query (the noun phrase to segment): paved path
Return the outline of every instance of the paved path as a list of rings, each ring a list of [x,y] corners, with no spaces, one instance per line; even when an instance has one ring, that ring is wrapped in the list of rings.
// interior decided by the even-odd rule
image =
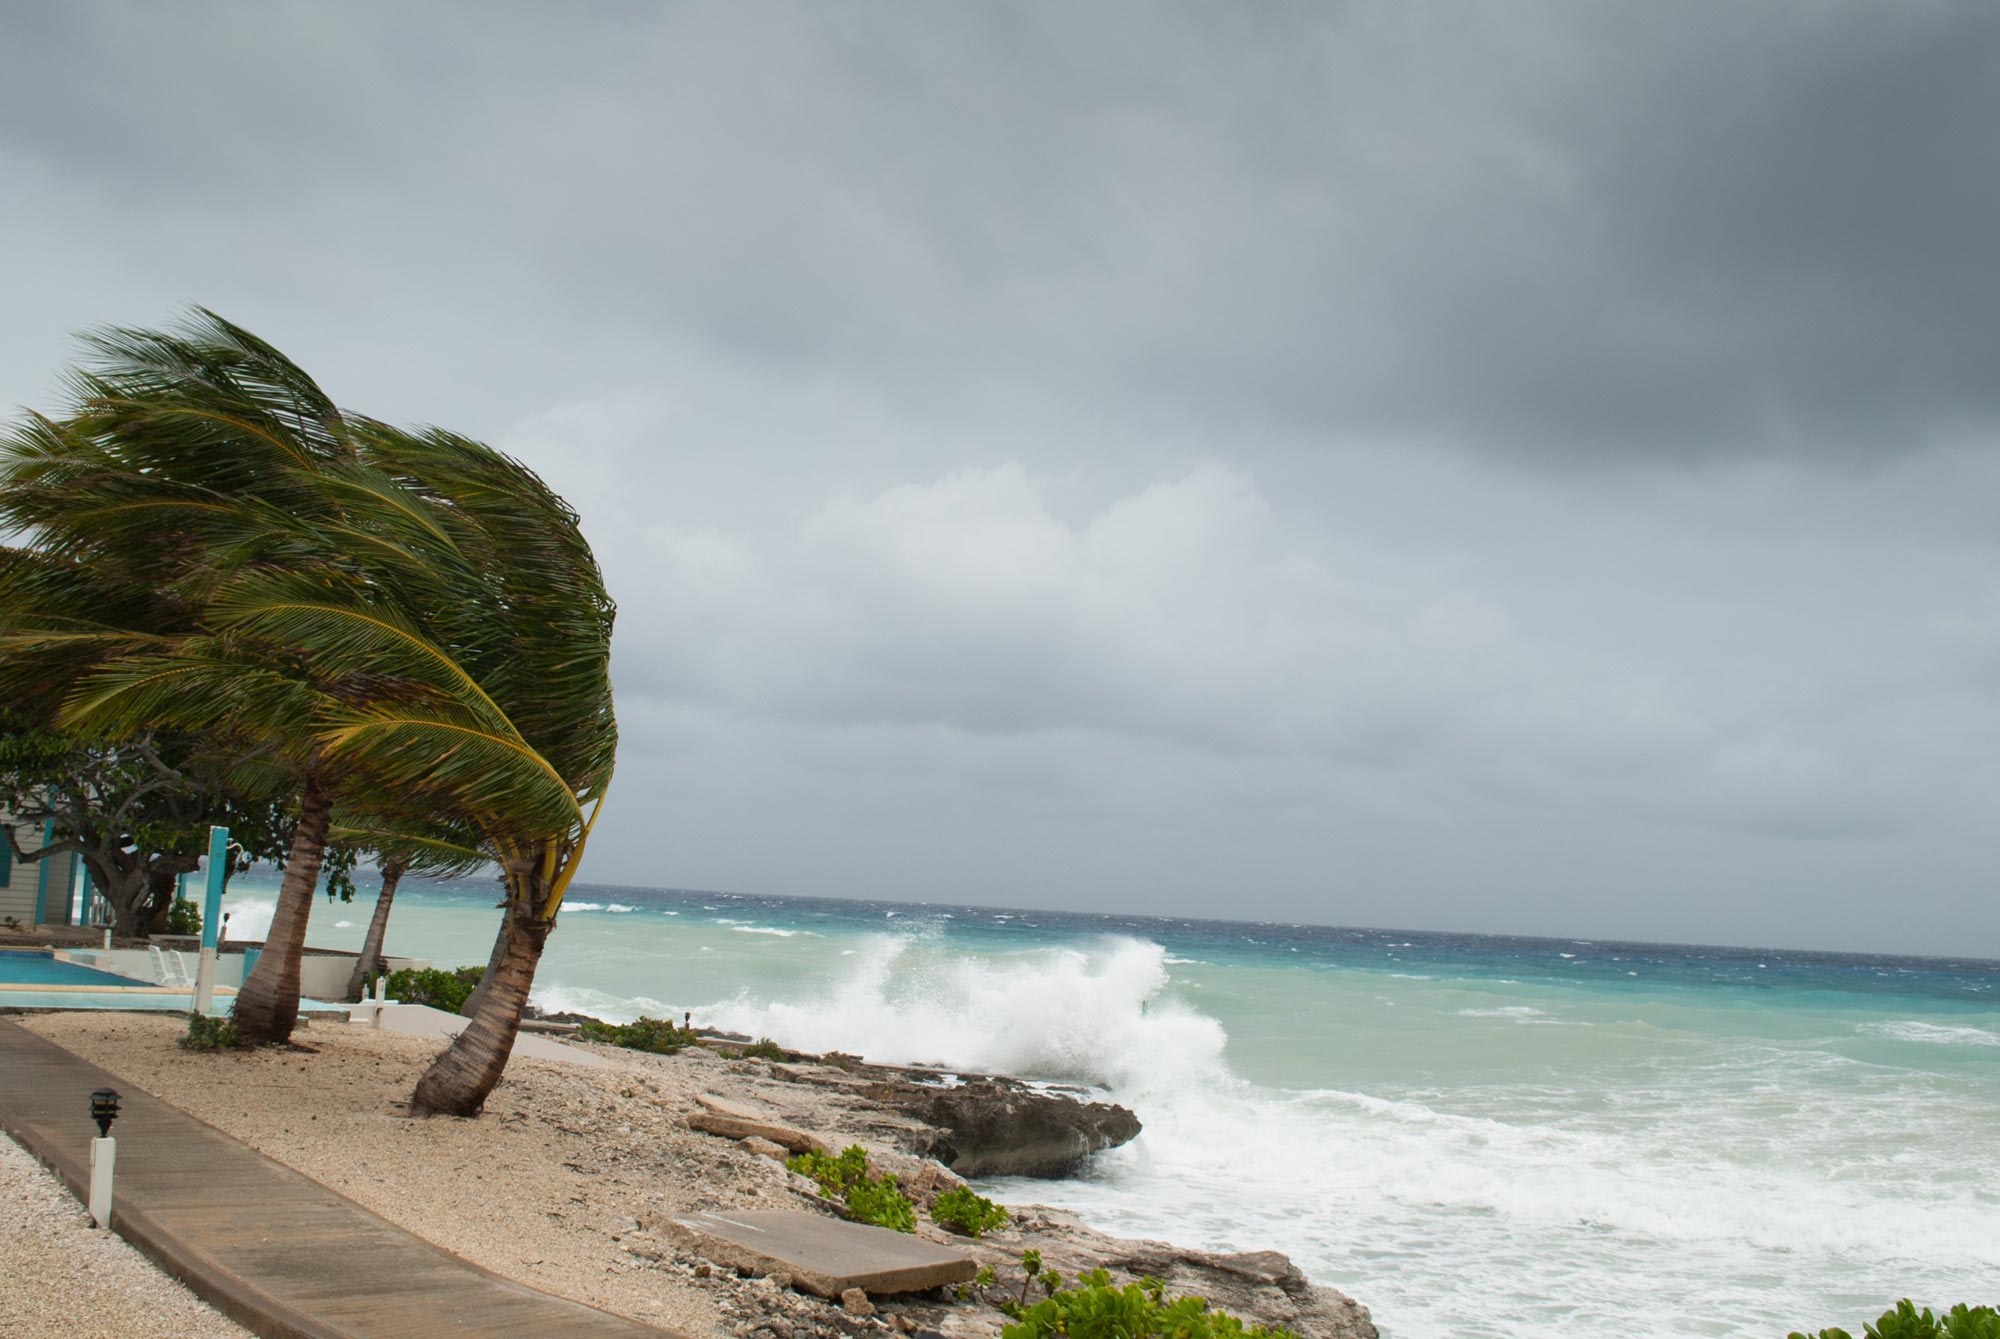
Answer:
[[[474,1339],[661,1339],[666,1332],[506,1280],[404,1231],[353,1202],[11,1022],[0,1021],[0,1128],[53,1168],[80,1199],[87,1188],[89,1141],[97,1131],[88,1118],[88,1094],[101,1086],[119,1088],[122,1096],[112,1228],[200,1296],[265,1339]]]

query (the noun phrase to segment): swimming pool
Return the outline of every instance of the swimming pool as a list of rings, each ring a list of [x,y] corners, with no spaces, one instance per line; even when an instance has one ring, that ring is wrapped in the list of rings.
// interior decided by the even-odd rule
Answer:
[[[46,950],[0,950],[0,985],[19,986],[99,986],[107,989],[137,986],[152,986],[153,982],[104,971],[57,959]]]

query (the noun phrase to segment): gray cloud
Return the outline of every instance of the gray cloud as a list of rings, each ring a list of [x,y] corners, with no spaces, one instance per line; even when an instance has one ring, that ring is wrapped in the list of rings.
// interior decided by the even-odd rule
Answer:
[[[1091,399],[1117,395],[1220,421],[1269,418],[1310,433],[1387,435],[1535,455],[1873,454],[1992,431],[2000,366],[1990,323],[2000,300],[2000,150],[1986,128],[2000,117],[2000,19],[1986,5],[1472,6],[1435,25],[1395,7],[1047,8],[923,12],[715,7],[498,11],[478,25],[451,11],[270,6],[255,13],[83,5],[26,12],[0,69],[6,142],[20,155],[95,184],[105,205],[161,212],[227,203],[243,250],[270,255],[277,229],[306,243],[500,286],[524,308],[557,302],[613,329],[675,327],[734,355],[784,366],[832,367],[907,395],[957,396],[981,382]]]
[[[269,334],[360,409],[476,431],[519,451],[579,502],[621,601],[622,800],[594,848],[594,877],[770,889],[1200,910],[1226,884],[1235,908],[1285,917],[1776,941],[1808,921],[1822,941],[2000,947],[1981,872],[2000,795],[1993,523],[2000,402],[2000,18],[1988,5],[1463,5],[1443,17],[1401,5],[692,6],[74,5],[17,8],[0,25],[0,244],[14,260],[0,340],[0,401],[44,404],[67,330],[101,319],[156,321],[197,300]]]

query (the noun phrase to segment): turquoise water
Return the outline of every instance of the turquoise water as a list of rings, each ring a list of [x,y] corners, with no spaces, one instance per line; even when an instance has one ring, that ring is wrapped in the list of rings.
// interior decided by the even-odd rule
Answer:
[[[537,1002],[615,1017],[677,1013],[801,1047],[1101,1084],[1140,1113],[1147,1132],[1075,1180],[989,1186],[1000,1198],[1065,1205],[1112,1231],[1225,1249],[1277,1248],[1362,1299],[1391,1336],[1782,1335],[1794,1327],[1857,1323],[1906,1293],[1931,1302],[2000,1299],[2000,963],[1367,931],[579,887],[573,892],[538,981]],[[495,920],[490,884],[413,889],[398,900],[390,948],[451,965],[484,960]],[[357,947],[370,905],[318,908],[311,942]],[[233,931],[251,938],[269,886],[236,892]]]
[[[151,983],[57,959],[48,952],[0,951],[0,984],[125,987],[147,985]]]

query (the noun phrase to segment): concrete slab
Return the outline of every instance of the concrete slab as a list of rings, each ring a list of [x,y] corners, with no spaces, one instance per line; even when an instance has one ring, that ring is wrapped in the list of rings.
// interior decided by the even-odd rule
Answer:
[[[721,1265],[758,1274],[788,1273],[796,1286],[831,1299],[854,1287],[872,1294],[913,1293],[973,1279],[978,1267],[972,1257],[913,1235],[797,1211],[769,1210],[688,1215],[671,1219],[668,1224],[685,1246]]]
[[[404,1034],[444,1038],[457,1036],[470,1021],[467,1017],[422,1005],[363,1001],[345,1006],[349,1011],[351,1023]],[[596,1068],[609,1067],[603,1058],[591,1052],[523,1032],[517,1034],[512,1055]]]
[[[785,1124],[772,1116],[739,1103],[710,1094],[698,1094],[695,1099],[702,1109],[690,1115],[687,1121],[689,1127],[698,1131],[736,1140],[761,1139],[778,1145],[793,1154],[825,1149],[824,1144],[814,1135]]]

